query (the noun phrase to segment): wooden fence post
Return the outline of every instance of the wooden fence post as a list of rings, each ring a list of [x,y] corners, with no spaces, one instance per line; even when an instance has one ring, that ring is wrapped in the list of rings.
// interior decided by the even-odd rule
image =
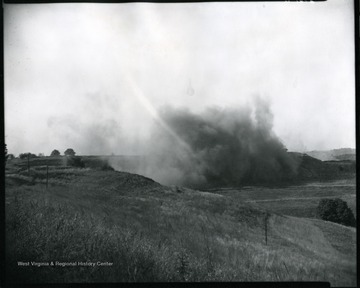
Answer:
[[[267,238],[268,222],[269,214],[270,213],[266,212],[264,221],[265,231],[265,243],[267,246]]]

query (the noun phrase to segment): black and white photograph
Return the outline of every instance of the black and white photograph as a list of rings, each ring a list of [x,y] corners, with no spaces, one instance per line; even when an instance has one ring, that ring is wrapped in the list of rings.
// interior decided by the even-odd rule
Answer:
[[[354,1],[344,0],[265,2],[189,2],[167,3],[143,2],[113,3],[3,3],[5,180],[5,284],[99,283],[268,282],[327,282],[333,287],[357,287],[356,209],[355,30]]]

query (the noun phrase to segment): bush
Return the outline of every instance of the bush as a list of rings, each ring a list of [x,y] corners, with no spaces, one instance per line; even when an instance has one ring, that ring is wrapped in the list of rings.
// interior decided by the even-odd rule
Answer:
[[[66,158],[66,165],[69,166],[83,168],[85,167],[85,163],[82,161],[81,157],[73,156],[71,156]]]
[[[329,221],[341,224],[348,226],[355,226],[356,221],[353,213],[348,206],[346,202],[338,198],[333,199],[322,199],[319,203],[317,209],[317,213],[319,217],[323,220]]]

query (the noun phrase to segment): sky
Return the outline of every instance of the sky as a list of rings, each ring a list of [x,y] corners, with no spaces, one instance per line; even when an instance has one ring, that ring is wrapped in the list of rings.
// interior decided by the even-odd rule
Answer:
[[[208,107],[242,107],[253,104],[255,99],[261,98],[268,103],[273,116],[272,129],[290,151],[324,150],[355,146],[355,120],[354,29],[353,0],[331,0],[324,2],[255,2],[145,3],[100,4],[96,3],[30,4],[4,4],[5,139],[9,152],[17,155],[25,152],[50,154],[55,148],[62,152],[72,147],[78,155],[142,154],[151,136],[154,122],[162,122],[157,111],[165,107],[186,108],[196,114]]]

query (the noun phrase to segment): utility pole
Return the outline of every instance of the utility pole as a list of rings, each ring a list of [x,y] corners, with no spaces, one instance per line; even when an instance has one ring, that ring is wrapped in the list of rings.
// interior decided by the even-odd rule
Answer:
[[[46,189],[48,189],[48,165],[47,163],[46,170],[47,174],[46,175]]]

